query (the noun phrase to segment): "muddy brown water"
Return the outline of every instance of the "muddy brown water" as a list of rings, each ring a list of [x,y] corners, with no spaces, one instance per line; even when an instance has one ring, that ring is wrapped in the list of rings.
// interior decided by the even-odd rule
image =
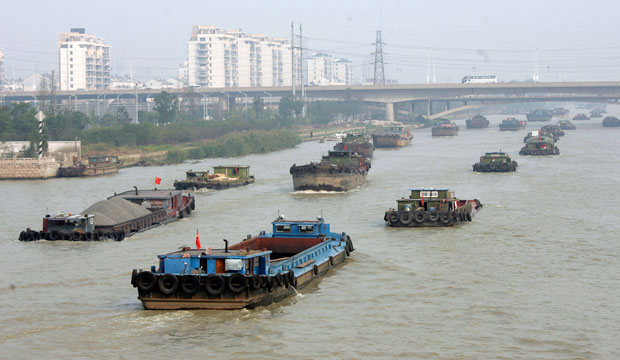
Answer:
[[[611,359],[620,357],[620,242],[619,208],[620,196],[619,128],[602,128],[599,119],[573,122],[578,128],[559,140],[560,156],[530,157],[517,155],[527,131],[499,132],[500,116],[490,116],[490,128],[466,130],[464,121],[456,121],[461,129],[457,138],[431,138],[430,129],[414,131],[413,145],[402,149],[377,149],[366,185],[346,193],[294,193],[288,167],[318,160],[334,143],[309,142],[290,150],[232,159],[213,159],[170,166],[121,169],[118,174],[104,177],[1,182],[0,187],[0,340],[1,358],[134,358],[178,356],[253,359],[294,358],[379,358],[478,359],[482,358]],[[357,249],[348,262],[311,287],[280,303],[252,310],[230,311],[144,311],[130,282],[131,269],[156,265],[156,255],[194,244],[196,228],[205,247],[223,247],[222,239],[239,240],[267,229],[279,211],[290,219],[312,219],[322,212],[334,231],[349,233]],[[234,163],[251,165],[257,182],[249,186],[222,191],[197,192],[197,210],[188,218],[134,236],[122,242],[75,243],[63,241],[17,242],[19,231],[29,226],[39,229],[44,213],[79,211],[115,192],[153,186],[155,175],[163,179],[162,188],[183,177],[186,170]],[[477,198],[485,205],[470,224],[451,228],[385,228],[383,214],[409,187],[451,187],[460,198]],[[508,151],[520,164],[516,173],[473,173],[470,168],[483,151]],[[543,124],[529,123],[528,131]]]

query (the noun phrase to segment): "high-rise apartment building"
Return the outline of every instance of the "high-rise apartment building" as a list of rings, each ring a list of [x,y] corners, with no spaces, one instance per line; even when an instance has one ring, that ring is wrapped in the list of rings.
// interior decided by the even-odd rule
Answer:
[[[63,33],[59,34],[59,62],[60,66],[59,70],[60,86],[60,90],[100,90],[108,88],[111,80],[110,71],[110,46],[104,43],[103,40],[93,35],[86,34],[84,28],[73,28],[67,33]]]
[[[291,84],[291,44],[284,38],[272,38],[259,34],[247,34],[239,30],[225,30],[209,25],[192,26],[192,34],[188,44],[188,82],[190,86],[213,87],[242,87],[285,86]]]
[[[354,80],[353,79],[353,62],[349,60],[345,59],[337,59],[334,64],[335,65],[334,70],[334,80],[333,80],[335,84],[344,85],[352,85]]]
[[[353,84],[353,63],[346,59],[335,59],[332,55],[324,53],[315,53],[306,60],[307,78],[307,84],[312,85],[349,85]]]

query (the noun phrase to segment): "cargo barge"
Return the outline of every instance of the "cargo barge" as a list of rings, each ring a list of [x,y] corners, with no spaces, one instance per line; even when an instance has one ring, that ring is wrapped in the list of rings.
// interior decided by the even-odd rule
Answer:
[[[371,167],[370,159],[366,158],[359,154],[349,151],[329,151],[327,155],[322,157],[320,163],[312,163],[298,166],[294,163],[290,169],[291,176],[292,174],[294,190],[299,191],[309,190],[314,191],[347,191],[357,187],[365,183],[368,172]]]
[[[526,120],[519,120],[515,118],[511,117],[509,117],[505,119],[499,124],[499,127],[500,131],[514,131],[521,130],[526,128],[527,122]]]
[[[338,151],[352,151],[361,155],[365,158],[372,158],[373,154],[374,146],[372,140],[368,135],[362,134],[358,134],[348,133],[342,140],[342,141],[334,146],[333,150]]]
[[[88,164],[83,163],[75,157],[73,159],[73,166],[65,167],[60,167],[58,170],[58,177],[75,177],[96,176],[112,174],[118,173],[118,171],[122,163],[117,156],[92,156],[88,158]]]
[[[281,215],[272,224],[272,233],[261,232],[229,247],[226,239],[224,249],[191,249],[185,246],[178,251],[158,256],[158,266],[145,271],[133,269],[131,283],[138,291],[138,298],[146,310],[176,310],[187,309],[230,310],[263,306],[286,299],[304,287],[317,281],[347,259],[354,250],[350,237],[344,233],[331,232],[329,224],[320,217],[315,221],[287,221]]]
[[[404,130],[403,126],[393,126],[388,128],[384,133],[377,134],[373,134],[372,137],[375,148],[382,148],[401,147],[406,146],[411,144],[413,137],[409,130]]]
[[[185,196],[178,190],[140,190],[136,189],[115,195],[92,205],[78,214],[64,213],[55,216],[47,215],[42,220],[42,230],[36,231],[29,228],[20,232],[19,241],[49,240],[90,241],[111,240],[121,241],[129,236],[189,215],[195,208],[195,198],[189,195]]]
[[[473,216],[483,207],[478,199],[468,200],[464,200],[458,199],[454,196],[454,192],[447,189],[410,189],[411,193],[408,199],[402,198],[397,201],[397,208],[392,208],[385,212],[384,217],[388,227],[444,227],[472,221]]]
[[[459,127],[452,122],[448,120],[443,120],[438,122],[435,126],[432,127],[431,132],[433,137],[452,136],[458,136]]]
[[[215,166],[212,175],[208,171],[196,171],[190,170],[186,172],[186,180],[174,181],[174,187],[178,190],[191,190],[205,188],[219,190],[248,185],[255,182],[255,177],[249,174],[251,166],[233,165],[231,166]]]

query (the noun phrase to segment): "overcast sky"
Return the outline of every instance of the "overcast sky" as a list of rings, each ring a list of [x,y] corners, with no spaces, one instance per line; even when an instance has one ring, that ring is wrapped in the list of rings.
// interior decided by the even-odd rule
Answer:
[[[495,74],[502,81],[531,79],[534,72],[534,53],[537,48],[540,81],[555,81],[620,80],[620,20],[620,1],[552,1],[536,0],[506,1],[444,1],[440,0],[408,1],[329,1],[319,0],[297,1],[222,1],[156,0],[58,1],[3,0],[1,5],[0,46],[5,51],[5,77],[26,77],[32,73],[33,61],[36,72],[48,72],[58,67],[57,35],[74,27],[85,27],[87,32],[102,38],[110,45],[114,68],[119,75],[128,75],[132,58],[135,77],[141,80],[177,76],[177,66],[187,58],[186,47],[193,25],[213,25],[223,28],[290,38],[290,22],[303,23],[304,48],[326,51],[355,62],[355,79],[360,82],[365,75],[372,77],[372,68],[366,73],[364,63],[370,62],[377,30],[383,30],[386,77],[404,83],[424,83],[427,79],[429,49],[434,49],[436,82],[456,82],[468,74]]]

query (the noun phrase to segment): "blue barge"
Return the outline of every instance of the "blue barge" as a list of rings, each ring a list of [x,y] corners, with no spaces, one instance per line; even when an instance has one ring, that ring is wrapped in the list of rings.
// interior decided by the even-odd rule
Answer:
[[[272,223],[272,233],[261,232],[257,237],[248,236],[244,241],[228,246],[227,240],[225,249],[192,249],[185,247],[178,251],[158,256],[160,265],[151,267],[150,271],[133,270],[131,284],[138,289],[138,297],[145,309],[162,310],[193,309],[205,309],[218,310],[251,308],[265,305],[285,299],[300,289],[319,279],[334,267],[344,262],[354,249],[350,238],[345,232],[339,233],[331,232],[330,225],[320,217],[315,221],[288,221],[281,216]]]

